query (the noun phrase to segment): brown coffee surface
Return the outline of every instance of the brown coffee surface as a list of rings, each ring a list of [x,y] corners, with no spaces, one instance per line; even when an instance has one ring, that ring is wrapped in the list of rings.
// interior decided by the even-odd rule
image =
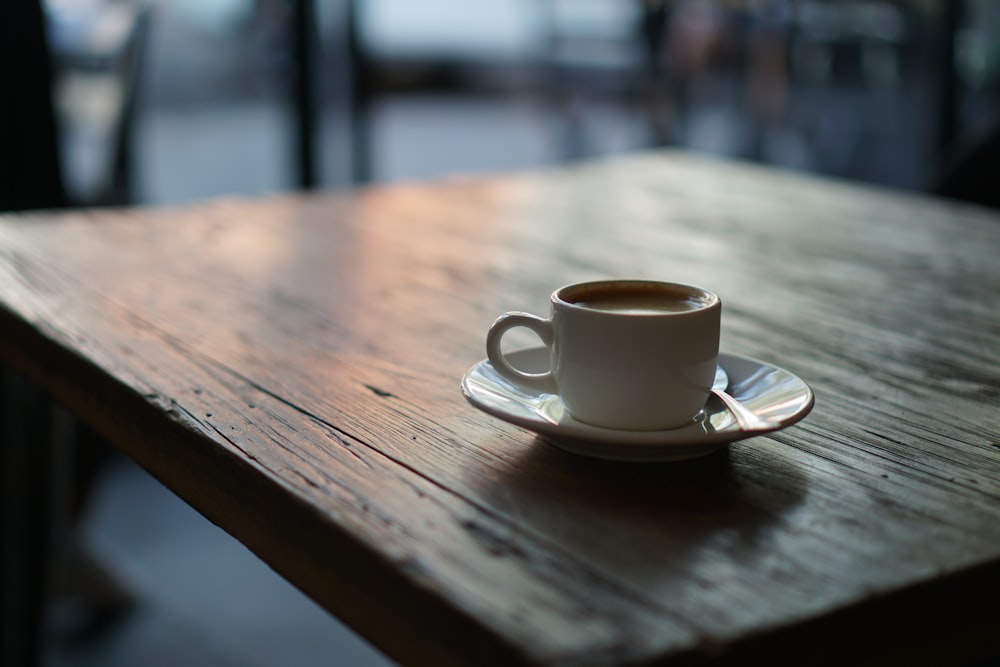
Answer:
[[[654,314],[687,312],[705,307],[707,302],[702,294],[694,293],[682,288],[666,285],[624,284],[626,285],[598,285],[567,294],[568,300],[576,305],[597,310],[626,314]]]

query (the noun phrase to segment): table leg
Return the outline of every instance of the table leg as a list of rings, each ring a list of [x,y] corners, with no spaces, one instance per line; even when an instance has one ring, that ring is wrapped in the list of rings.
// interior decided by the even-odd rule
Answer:
[[[44,623],[55,521],[54,444],[52,429],[52,404],[44,393],[7,368],[0,368],[0,485],[0,604],[0,664],[11,667],[41,665]]]

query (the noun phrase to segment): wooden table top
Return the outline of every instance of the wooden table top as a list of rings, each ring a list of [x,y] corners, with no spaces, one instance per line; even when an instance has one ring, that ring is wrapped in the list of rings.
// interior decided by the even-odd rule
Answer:
[[[186,207],[0,216],[0,360],[19,369],[300,588],[402,663],[596,665],[795,659],[850,664],[892,656],[935,664],[1000,649],[1000,250],[1000,215],[977,208],[679,154],[653,153],[535,172],[315,195],[220,201]],[[724,299],[722,351],[761,359],[796,373],[815,390],[816,408],[798,425],[688,463],[611,464],[572,455],[468,405],[458,387],[465,370],[484,357],[485,332],[497,313],[517,308],[545,314],[549,291],[567,282],[608,276],[670,279],[709,287]]]

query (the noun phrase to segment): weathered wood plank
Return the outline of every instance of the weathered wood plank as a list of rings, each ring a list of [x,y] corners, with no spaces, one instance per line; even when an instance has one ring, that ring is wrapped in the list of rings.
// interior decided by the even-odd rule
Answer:
[[[996,308],[1000,216],[973,208],[677,155],[651,155],[524,175],[405,186],[320,196],[219,202],[178,209],[5,218],[0,223],[0,358],[32,375],[213,520],[236,535],[297,585],[401,659],[587,664],[746,659],[778,651],[819,660],[873,659],[908,646],[906,656],[933,660],[943,645],[955,655],[982,651],[1000,620],[976,592],[1000,579],[1000,309]],[[548,292],[570,280],[623,275],[677,279],[709,286],[724,297],[723,349],[772,361],[802,375],[817,392],[817,407],[807,421],[783,433],[736,444],[720,456],[680,465],[612,465],[575,458],[473,410],[460,397],[457,380],[483,353],[484,333],[496,313],[515,308],[544,312]],[[975,616],[942,614],[942,606],[973,595]],[[834,629],[861,633],[865,654],[834,639]],[[972,645],[950,639],[964,626]]]

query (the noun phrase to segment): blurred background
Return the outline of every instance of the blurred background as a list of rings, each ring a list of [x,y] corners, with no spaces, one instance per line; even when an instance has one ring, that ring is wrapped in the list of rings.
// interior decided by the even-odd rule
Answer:
[[[45,0],[44,5],[55,72],[54,93],[63,176],[72,202],[82,204],[161,204],[316,187],[326,188],[538,166],[664,145],[912,191],[938,191],[963,154],[989,142],[1000,120],[1000,3],[993,0],[712,1],[708,0],[321,0]],[[127,462],[116,460],[103,473],[82,524],[85,548],[97,554],[117,580],[95,594],[112,612],[95,624],[78,605],[62,604],[54,614],[48,665],[380,665],[386,660],[289,586],[236,543]]]
[[[463,171],[503,170],[662,145],[670,145],[900,188],[927,189],[949,156],[987,133],[997,119],[997,93],[1000,82],[1000,6],[988,0],[807,1],[613,0],[396,0],[148,0],[142,6],[125,0],[47,0],[51,38],[56,46],[66,177],[75,192],[94,187],[116,126],[111,109],[123,102],[135,105],[130,141],[133,200],[144,203],[174,202],[227,193],[260,193],[302,185],[301,126],[308,127],[309,184],[339,186],[358,181],[389,181]],[[109,54],[86,63],[87,50]],[[99,80],[111,73],[118,84]]]

